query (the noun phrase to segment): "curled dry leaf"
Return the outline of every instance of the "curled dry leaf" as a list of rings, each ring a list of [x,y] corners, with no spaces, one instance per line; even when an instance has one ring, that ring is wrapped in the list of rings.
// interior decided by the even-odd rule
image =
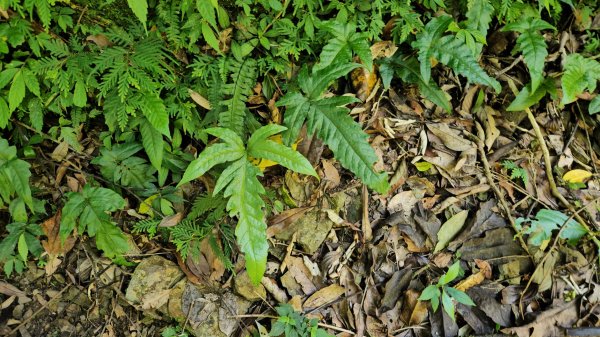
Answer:
[[[491,278],[491,266],[487,261],[476,259],[476,263],[480,270],[480,271],[476,273],[471,275],[465,279],[458,283],[458,284],[455,288],[464,292],[465,291],[475,286],[480,284],[487,278]]]
[[[465,151],[470,149],[474,147],[474,144],[470,141],[461,136],[459,131],[451,129],[446,123],[433,123],[431,124],[427,124],[427,128],[436,136],[441,139],[442,143],[449,149],[456,151]]]

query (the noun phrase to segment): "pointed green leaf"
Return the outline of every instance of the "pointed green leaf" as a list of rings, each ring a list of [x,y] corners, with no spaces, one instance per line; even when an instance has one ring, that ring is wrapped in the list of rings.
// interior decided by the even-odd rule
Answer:
[[[448,294],[450,296],[459,303],[470,306],[475,306],[475,304],[469,296],[464,292],[459,290],[452,287],[446,287],[445,290]]]
[[[33,72],[27,68],[23,68],[21,72],[27,88],[30,92],[39,97],[40,95],[40,87],[39,82],[37,78]]]
[[[460,262],[458,261],[451,266],[445,274],[441,276],[438,282],[439,285],[445,285],[456,279],[462,270],[460,266]]]
[[[9,110],[12,112],[19,106],[23,100],[25,96],[25,92],[26,88],[25,81],[21,71],[19,71],[14,75],[12,82],[9,92],[8,96]]]
[[[18,249],[18,252],[23,261],[27,261],[28,253],[28,247],[25,238],[25,233],[22,233],[19,238],[17,249]]]
[[[140,21],[143,25],[145,27],[146,27],[148,8],[147,0],[127,0],[127,2],[134,14]]]
[[[226,143],[231,147],[238,150],[243,151],[244,149],[244,144],[241,138],[236,133],[229,129],[225,128],[209,128],[204,130],[206,133],[217,137],[222,140]]]
[[[537,89],[533,94],[531,91],[531,84],[528,84],[522,88],[522,89],[517,95],[512,103],[507,107],[506,111],[522,111],[536,104],[551,90],[555,90],[554,85],[554,81],[551,79],[546,79]]]
[[[364,34],[356,33],[356,26],[350,23],[344,24],[337,21],[331,21],[323,25],[322,28],[330,32],[334,37],[323,47],[319,57],[320,61],[315,67],[316,70],[325,68],[332,64],[341,64],[350,62],[352,59],[352,52],[356,53],[368,69],[372,70],[372,59],[369,42]]]
[[[263,142],[269,137],[284,131],[287,129],[286,127],[281,125],[275,124],[270,124],[260,128],[253,133],[249,139],[247,143],[248,150],[254,147],[256,143]]]
[[[546,57],[548,54],[545,41],[543,37],[539,32],[532,30],[526,30],[517,38],[517,49],[523,52],[524,60],[529,69],[532,82],[532,91],[536,91],[543,79],[543,71]]]
[[[446,312],[453,321],[455,321],[455,311],[454,304],[451,297],[445,292],[447,291],[442,291],[442,297],[441,295],[442,305],[443,307]]]
[[[418,299],[418,300],[423,301],[430,300],[435,297],[439,297],[440,293],[439,288],[435,285],[428,285],[422,292]]]
[[[121,230],[114,224],[110,222],[102,222],[97,231],[95,237],[97,247],[104,252],[107,257],[113,259],[126,253],[130,250],[129,244],[127,239]]]
[[[210,47],[211,47],[217,52],[221,55],[221,52],[218,39],[215,33],[212,29],[207,22],[202,22],[201,26],[202,30],[203,37]]]
[[[140,131],[142,138],[142,143],[150,161],[157,170],[161,169],[163,157],[164,149],[164,142],[162,134],[155,129],[150,123],[145,120],[140,123]]]
[[[317,70],[313,68],[312,75],[304,80],[299,77],[299,84],[300,86],[310,99],[315,99],[321,96],[331,83],[332,82],[346,75],[351,71],[361,66],[360,64],[354,63],[345,63],[339,63],[333,64],[325,68]]]
[[[591,115],[600,112],[600,95],[597,95],[590,103],[588,109],[588,113]],[[0,107],[0,112],[2,109],[0,105]],[[0,114],[1,116],[1,111]],[[1,123],[0,126],[1,128]]]
[[[27,206],[33,211],[33,201],[29,184],[29,179],[31,175],[30,170],[30,164],[25,161],[16,158],[11,160],[4,165],[4,169],[11,182],[14,189],[19,197],[21,197]]]
[[[273,161],[289,169],[302,174],[311,175],[315,177],[318,177],[316,172],[308,160],[301,154],[299,152],[270,140],[263,140],[255,143],[253,147],[248,149],[249,153],[252,157],[265,159]]]
[[[67,195],[68,196],[68,200],[63,207],[61,220],[60,227],[60,233],[61,241],[65,241],[66,239],[72,232],[76,226],[77,220],[83,211],[86,205],[86,201],[81,193],[72,192]]]
[[[197,159],[191,162],[177,186],[180,186],[203,175],[214,166],[223,163],[237,160],[245,155],[245,151],[239,149],[233,148],[227,144],[219,143],[210,146],[200,153]]]
[[[140,105],[142,112],[152,126],[162,134],[170,138],[169,121],[169,117],[165,106],[161,98],[155,95],[151,94],[146,94],[144,98]]]
[[[8,124],[8,120],[9,121],[12,114],[11,110],[9,109],[8,105],[4,99],[4,98],[0,97],[0,129],[4,129]]]

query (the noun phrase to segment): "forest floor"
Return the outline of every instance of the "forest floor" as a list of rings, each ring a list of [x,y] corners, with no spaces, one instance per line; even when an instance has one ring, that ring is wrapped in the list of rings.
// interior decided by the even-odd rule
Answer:
[[[22,274],[0,277],[0,336],[105,336],[184,336],[183,326],[197,336],[266,336],[261,326],[271,326],[277,315],[273,308],[284,302],[310,318],[317,318],[321,327],[336,336],[570,336],[600,336],[600,285],[598,277],[598,248],[590,235],[576,235],[582,221],[596,234],[600,225],[600,132],[598,115],[588,115],[575,103],[562,110],[553,100],[524,112],[505,112],[508,100],[484,101],[480,95],[482,87],[470,84],[459,99],[460,105],[454,114],[441,114],[410,87],[395,85],[385,91],[378,76],[357,71],[344,89],[365,99],[351,111],[371,137],[370,142],[379,157],[375,170],[390,172],[392,189],[385,195],[375,194],[339,165],[325,145],[307,136],[297,147],[316,167],[321,180],[298,175],[276,166],[267,168],[264,179],[266,186],[287,191],[286,205],[296,205],[267,218],[270,249],[266,275],[258,287],[250,283],[241,258],[234,261],[233,274],[209,248],[209,242],[203,242],[200,256],[183,262],[173,245],[144,233],[133,233],[131,224],[140,218],[139,209],[131,208],[116,215],[119,223],[137,248],[125,256],[130,265],[119,265],[104,257],[91,240],[81,237],[43,266],[31,260]],[[506,47],[515,37],[509,33],[498,32],[486,55],[487,71],[504,85],[522,86],[528,72],[521,58],[511,56]],[[443,300],[435,311],[430,300],[419,299],[426,287],[436,284],[445,274],[454,288],[465,292],[476,305]],[[558,59],[562,50],[574,48],[580,36],[564,32],[548,43]],[[43,222],[48,236],[44,246],[49,252],[57,235],[60,213]],[[42,163],[33,162],[32,173],[36,180],[61,181]],[[444,92],[466,85],[449,71],[440,82]],[[60,184],[66,189],[77,189],[83,178],[70,170]],[[57,152],[57,144],[47,141],[40,144],[48,153]],[[81,141],[92,148],[97,140]],[[194,182],[195,189],[204,189],[202,182]],[[457,261],[461,269],[449,268]],[[70,158],[82,162],[90,158]]]

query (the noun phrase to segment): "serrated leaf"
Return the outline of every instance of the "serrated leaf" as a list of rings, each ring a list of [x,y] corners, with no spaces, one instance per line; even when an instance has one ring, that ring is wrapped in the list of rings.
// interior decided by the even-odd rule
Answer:
[[[130,249],[128,241],[121,229],[111,222],[102,222],[96,232],[95,238],[97,247],[104,252],[105,256],[111,259],[113,259],[126,253]]]
[[[245,155],[245,151],[237,148],[232,148],[229,144],[218,143],[210,146],[200,153],[197,159],[191,162],[177,186],[180,186],[203,175],[214,166],[223,163],[237,160]]]
[[[169,122],[169,118],[168,113],[164,104],[161,98],[155,95],[151,94],[146,94],[144,98],[140,105],[142,112],[150,124],[158,131],[162,134],[170,138]]]
[[[209,1],[205,0],[196,0],[196,7],[202,18],[206,20],[211,25],[216,28],[216,18],[213,4]]]
[[[451,22],[453,21],[452,17],[446,15],[442,15],[429,21],[422,32],[418,34],[415,41],[412,45],[415,49],[418,49],[418,60],[420,64],[420,68],[421,76],[427,84],[431,78],[431,62],[434,55],[434,46],[438,44]]]
[[[77,81],[75,85],[73,97],[73,104],[78,107],[85,107],[85,106],[87,102],[87,96],[86,89],[85,85],[83,81]]]
[[[25,96],[26,90],[25,80],[23,76],[21,70],[14,75],[8,96],[9,109],[12,113],[20,105],[23,100]]]
[[[31,175],[29,168],[30,168],[30,164],[24,161],[17,158],[13,158],[13,159],[7,162],[2,166],[0,167],[9,178],[13,188],[17,195],[22,198],[26,205],[33,211],[33,201],[29,184],[29,179]]]
[[[255,84],[257,75],[256,71],[257,65],[256,60],[249,58],[245,58],[242,62],[232,61],[231,67],[232,71],[230,76],[231,82],[223,84],[223,93],[229,97],[220,103],[225,107],[225,110],[219,114],[219,126],[232,130],[239,135],[242,135],[248,131],[245,129],[246,109],[246,103],[248,96],[252,91],[252,88]]]
[[[270,140],[264,140],[264,141],[256,143],[253,147],[248,149],[249,153],[252,157],[265,159],[273,161],[289,169],[302,174],[310,175],[317,177],[316,172],[308,160],[301,154],[283,145]]]
[[[546,56],[548,55],[547,48],[544,38],[538,31],[531,29],[527,29],[518,37],[517,41],[516,50],[524,52],[523,53],[524,60],[529,69],[532,82],[532,91],[534,92],[537,90],[543,79],[543,72]]]
[[[142,143],[150,161],[157,170],[161,169],[163,157],[164,149],[164,142],[162,134],[155,129],[150,123],[145,120],[140,123],[140,131],[142,139]]]
[[[502,90],[501,85],[497,80],[490,77],[481,67],[464,41],[459,40],[452,36],[444,36],[438,40],[436,44],[431,46],[430,55],[434,57],[444,64],[450,67],[458,73],[464,76],[471,82],[493,87],[498,94]]]
[[[251,280],[254,284],[259,284],[266,269],[266,264],[268,249],[268,245],[266,233],[266,225],[263,212],[264,202],[261,197],[265,192],[264,188],[260,183],[256,177],[262,174],[259,169],[247,161],[247,158],[240,158],[240,163],[235,171],[235,174],[228,185],[225,189],[224,196],[229,198],[227,206],[230,216],[238,216],[238,222],[235,231],[236,237],[241,250],[245,255],[247,272]]]
[[[600,95],[597,95],[590,103],[588,107],[588,113],[591,115],[600,112]]]
[[[561,103],[562,105],[574,102],[579,94],[583,93],[587,89],[591,92],[595,90],[597,82],[600,78],[600,64],[598,61],[588,58],[586,58],[579,54],[572,54],[568,55],[564,64],[564,70],[565,70],[561,79],[562,82],[563,96]]]
[[[462,228],[464,225],[468,215],[468,210],[464,210],[454,215],[443,224],[437,234],[438,238],[438,241],[435,247],[434,252],[436,253],[443,249]]]
[[[356,33],[356,26],[350,23],[344,24],[337,21],[333,21],[325,24],[322,28],[330,32],[335,37],[329,40],[327,44],[323,47],[319,57],[320,61],[315,67],[315,69],[323,69],[334,63],[349,63],[352,59],[352,52],[357,54],[369,71],[373,66],[369,42],[364,34]]]
[[[146,27],[148,8],[147,0],[127,0],[127,2],[134,14],[144,26],[144,28]]]
[[[30,92],[39,97],[40,95],[40,87],[39,82],[37,78],[33,72],[27,68],[23,68],[21,72],[27,88]]]

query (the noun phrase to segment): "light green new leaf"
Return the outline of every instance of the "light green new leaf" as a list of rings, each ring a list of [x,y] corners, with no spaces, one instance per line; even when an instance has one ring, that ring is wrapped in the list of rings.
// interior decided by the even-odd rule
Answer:
[[[181,180],[178,184],[178,187],[205,174],[209,170],[216,165],[223,163],[240,159],[245,153],[244,149],[234,148],[227,144],[219,143],[210,146],[200,153],[197,159],[193,160],[187,168]]]
[[[14,111],[22,102],[25,96],[26,91],[26,87],[25,80],[21,70],[14,75],[11,86],[9,91],[8,98],[9,108],[10,112]]]
[[[164,104],[161,98],[156,95],[148,93],[150,94],[145,95],[143,99],[140,103],[141,110],[144,115],[153,127],[162,134],[166,136],[170,139],[169,120],[168,113]]]
[[[452,299],[445,290],[442,293],[441,299],[443,308],[452,320],[455,321],[455,311],[454,304],[452,300]]]
[[[464,225],[468,215],[468,210],[464,210],[454,215],[443,224],[437,234],[438,238],[438,241],[435,247],[434,252],[436,253],[442,250],[462,228]]]
[[[127,0],[127,2],[129,6],[135,15],[140,21],[143,25],[145,29],[146,27],[147,17],[148,11],[148,7],[147,0]]]
[[[205,129],[206,133],[214,136],[219,138],[231,147],[238,150],[243,151],[244,149],[244,144],[242,140],[236,133],[229,129],[225,128],[215,127],[217,128],[211,128]]]
[[[110,222],[102,222],[98,228],[95,236],[96,240],[96,244],[99,249],[101,249],[108,258],[113,259],[126,253],[130,250],[130,247],[127,239],[119,227]]]
[[[579,54],[571,54],[568,55],[564,64],[564,70],[565,70],[561,79],[562,82],[563,96],[561,103],[562,105],[574,102],[577,99],[577,95],[582,93],[587,89],[591,92],[595,90],[598,80],[600,80],[600,64],[598,61],[588,58],[586,58]]]
[[[534,219],[530,219],[518,218],[515,222],[516,226],[521,227],[523,223],[530,222],[530,226],[524,232],[525,234],[529,234],[528,242],[533,245],[537,246],[541,246],[544,241],[551,239],[553,230],[557,230],[564,226],[564,227],[560,233],[560,238],[566,239],[571,244],[575,244],[588,233],[583,226],[560,211],[545,209],[539,210]]]
[[[439,289],[436,285],[428,285],[422,292],[418,299],[418,300],[423,301],[430,300],[435,297],[439,297],[441,295]]]
[[[241,250],[245,254],[246,266],[251,281],[255,284],[259,284],[266,269],[266,265],[268,250],[268,245],[266,233],[266,226],[263,212],[264,202],[261,197],[265,192],[264,188],[256,177],[262,174],[257,167],[248,162],[246,158],[241,158],[233,176],[224,193],[224,197],[229,197],[227,208],[231,216],[238,216],[238,222],[235,231],[236,237]]]
[[[458,261],[451,266],[445,274],[441,276],[438,282],[439,285],[445,285],[457,278],[461,271],[460,262]]]
[[[140,125],[140,131],[142,138],[142,143],[150,161],[157,170],[161,169],[164,151],[164,142],[162,134],[155,129],[150,123],[145,120],[143,120]]]

